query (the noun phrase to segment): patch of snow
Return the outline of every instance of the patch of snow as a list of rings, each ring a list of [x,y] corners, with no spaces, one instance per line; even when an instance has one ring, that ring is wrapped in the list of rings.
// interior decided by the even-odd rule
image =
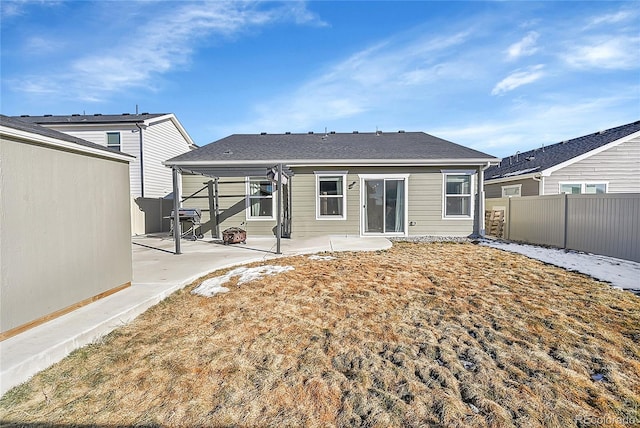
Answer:
[[[611,257],[562,249],[548,248],[532,245],[489,240],[485,239],[479,244],[507,251],[514,252],[560,267],[585,274],[602,281],[611,283],[615,287],[631,291],[640,295],[640,263]]]
[[[270,276],[289,271],[294,270],[294,266],[285,266],[268,265],[251,268],[243,267],[239,267],[230,271],[225,275],[208,279],[203,282],[190,293],[197,294],[206,297],[211,297],[217,294],[228,292],[228,288],[222,286],[236,276],[240,277],[237,284],[239,286],[254,280],[259,279],[265,276]]]
[[[317,255],[313,254],[315,255],[311,255],[307,257],[312,260],[323,261],[335,260],[337,258],[330,256],[323,256]]]

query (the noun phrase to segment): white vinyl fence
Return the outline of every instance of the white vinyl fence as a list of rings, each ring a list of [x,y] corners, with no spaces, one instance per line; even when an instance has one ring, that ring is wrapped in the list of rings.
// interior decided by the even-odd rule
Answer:
[[[576,250],[640,262],[640,194],[612,194],[574,195],[564,194],[556,195],[487,199],[485,205],[487,212],[504,211],[504,223],[501,228],[493,230],[502,230],[502,237],[509,240]],[[490,225],[486,225],[487,230],[491,230]]]

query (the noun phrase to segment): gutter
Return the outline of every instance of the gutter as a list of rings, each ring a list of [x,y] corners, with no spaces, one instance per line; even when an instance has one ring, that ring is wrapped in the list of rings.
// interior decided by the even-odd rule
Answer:
[[[218,160],[208,161],[197,160],[193,161],[166,161],[162,163],[166,166],[207,166],[212,167],[217,166],[230,167],[228,166],[263,165],[271,166],[281,163],[289,168],[296,167],[325,166],[414,166],[479,165],[490,165],[498,162],[500,159],[485,159],[437,159],[425,161],[417,161],[414,159],[384,159],[374,160],[358,159],[350,160],[318,159],[300,160],[302,159],[280,160],[276,159],[272,160],[234,160],[222,161]]]

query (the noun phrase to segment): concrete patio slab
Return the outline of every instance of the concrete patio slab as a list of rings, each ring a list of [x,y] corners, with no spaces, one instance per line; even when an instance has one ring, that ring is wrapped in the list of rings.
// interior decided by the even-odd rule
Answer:
[[[198,241],[181,240],[182,255],[173,255],[174,241],[167,235],[132,237],[133,277],[132,286],[4,341],[0,343],[0,395],[31,378],[36,373],[61,360],[75,349],[96,341],[116,328],[132,321],[136,317],[171,294],[210,272],[227,267],[286,256],[338,251],[373,251],[391,248],[391,242],[382,237],[325,236],[300,240],[282,239],[281,244],[281,255],[275,255],[276,238],[248,238],[246,244],[222,245],[220,241],[206,238]]]

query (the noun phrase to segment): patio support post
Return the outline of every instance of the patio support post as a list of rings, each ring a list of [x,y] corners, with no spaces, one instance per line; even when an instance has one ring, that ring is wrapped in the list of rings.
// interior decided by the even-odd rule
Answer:
[[[210,179],[207,183],[208,191],[208,201],[210,220],[210,226],[211,237],[218,238],[216,227],[214,227],[214,222],[217,223],[217,220],[215,214],[215,206],[214,197],[215,199],[214,190],[214,181]]]
[[[215,201],[215,228],[216,238],[219,239],[221,238],[220,228],[219,221],[220,216],[219,199],[219,177],[215,177],[214,181]]]
[[[277,241],[276,254],[281,254],[281,246],[282,224],[282,183],[283,165],[278,163],[278,171],[277,194],[277,216],[276,233]]]
[[[173,211],[174,215],[173,222],[173,232],[175,244],[175,254],[177,255],[181,254],[180,244],[181,232],[181,223],[179,217],[180,198],[178,182],[178,170],[175,166],[172,168],[173,186]]]

